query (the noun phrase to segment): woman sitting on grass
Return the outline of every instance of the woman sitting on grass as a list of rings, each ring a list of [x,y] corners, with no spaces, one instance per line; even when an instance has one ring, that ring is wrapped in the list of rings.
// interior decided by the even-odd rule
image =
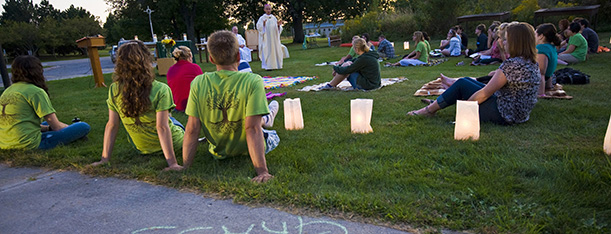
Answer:
[[[193,57],[190,49],[185,46],[180,46],[172,52],[173,57],[178,60],[176,64],[172,65],[167,72],[167,82],[172,91],[174,103],[176,104],[176,110],[179,111],[184,112],[187,103],[191,81],[197,76],[203,74],[201,67],[193,62]]]
[[[375,51],[371,51],[365,40],[361,38],[359,38],[353,41],[353,47],[355,51],[359,56],[350,65],[344,66],[333,66],[333,79],[325,86],[321,89],[326,90],[335,89],[338,84],[345,79],[348,80],[354,89],[367,90],[378,89],[381,85],[380,67],[378,63],[379,54]]]
[[[537,93],[540,82],[539,68],[536,62],[535,33],[532,26],[526,23],[517,23],[508,25],[506,35],[510,58],[503,62],[487,85],[470,78],[461,78],[452,85],[432,103],[424,108],[408,112],[408,115],[415,115],[432,116],[439,110],[454,104],[459,100],[478,101],[479,107],[480,121],[501,124],[513,124],[526,122],[532,109],[537,101]]]
[[[566,50],[558,55],[558,63],[563,65],[574,64],[585,61],[588,48],[588,44],[585,38],[581,35],[580,30],[581,30],[581,26],[578,22],[574,22],[569,25],[569,29],[565,31],[568,37],[569,35],[569,40],[568,45]]]
[[[156,81],[152,65],[152,56],[146,46],[140,41],[131,41],[122,45],[117,53],[117,59],[113,82],[110,87],[107,101],[109,117],[105,130],[103,146],[102,159],[98,162],[93,163],[92,167],[109,162],[111,156],[120,122],[122,122],[128,134],[128,139],[141,154],[149,154],[162,151],[169,166],[164,170],[181,170],[182,166],[178,165],[175,156],[174,147],[181,147],[184,134],[184,129],[181,124],[169,115],[169,111],[175,107],[170,88],[166,84]]]
[[[409,54],[404,57],[403,59],[396,63],[392,64],[388,63],[387,65],[396,66],[414,66],[423,65],[428,63],[429,49],[421,31],[415,31],[412,38],[416,45],[416,49]]]
[[[24,149],[28,150],[37,149],[51,149],[60,144],[66,144],[86,136],[90,130],[90,126],[87,123],[79,122],[69,125],[59,121],[51,104],[48,94],[48,90],[45,79],[43,75],[43,67],[39,59],[33,56],[18,56],[12,63],[12,79],[13,84],[6,89],[0,97],[0,105],[2,109],[0,116],[0,149]],[[41,118],[46,121],[41,124]]]
[[[507,27],[508,23],[503,23],[497,27],[491,24],[491,28],[494,33],[490,34],[493,39],[492,46],[488,50],[480,52],[480,55],[475,58],[471,65],[487,65],[502,62],[508,57],[506,50],[503,45],[505,40],[504,36],[506,27]]]
[[[442,54],[446,56],[460,56],[461,54],[461,40],[454,29],[450,29],[447,35],[449,39],[442,41],[444,42],[441,46],[442,50]],[[442,49],[446,47],[448,48],[446,49]]]
[[[551,78],[557,66],[557,54],[556,47],[561,45],[561,41],[559,37],[558,37],[556,29],[554,25],[549,23],[539,25],[536,30],[537,46],[537,56],[536,56],[540,71],[541,75],[541,83],[538,91],[539,96],[545,96],[545,90],[548,89],[548,90],[553,88],[553,84]]]

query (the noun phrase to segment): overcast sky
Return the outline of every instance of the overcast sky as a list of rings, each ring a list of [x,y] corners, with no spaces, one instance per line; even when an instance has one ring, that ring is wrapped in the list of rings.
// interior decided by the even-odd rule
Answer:
[[[108,11],[109,7],[104,0],[49,0],[50,4],[56,9],[62,11],[66,9],[71,5],[73,5],[76,7],[81,7],[87,10],[95,16],[98,16],[101,22],[105,22],[106,18],[109,13]],[[33,0],[33,4],[39,4],[41,0]],[[0,5],[4,5],[6,1],[4,0],[0,0]],[[0,12],[5,10],[0,6]]]

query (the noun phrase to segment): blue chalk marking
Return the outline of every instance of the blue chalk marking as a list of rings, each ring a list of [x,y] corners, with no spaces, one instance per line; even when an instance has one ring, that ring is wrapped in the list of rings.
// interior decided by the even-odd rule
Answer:
[[[265,224],[266,224],[265,221],[262,221],[261,226],[263,229],[269,233],[282,234],[289,234],[288,229],[287,231],[287,226],[286,222],[282,222],[283,227],[283,231],[275,231],[268,228],[267,228]]]
[[[228,230],[226,226],[223,225],[222,228],[224,232],[224,234],[249,234],[250,231],[254,228],[255,224],[252,224],[248,229],[246,232],[242,233],[233,233]]]
[[[189,229],[179,232],[181,233],[178,234],[183,234],[189,232],[200,230],[208,230],[213,228],[211,227],[197,227]]]
[[[315,221],[309,222],[304,224],[301,216],[298,217],[300,225],[296,226],[299,232],[297,233],[302,234],[303,232],[303,227],[308,225],[315,224],[327,224],[339,227],[341,229],[344,231],[344,234],[348,234],[348,230],[342,225],[334,222],[328,221]],[[330,231],[326,231],[328,232],[323,232],[326,233],[330,233]]]
[[[136,234],[141,232],[148,231],[164,229],[167,230],[176,229],[176,227],[174,226],[154,226],[156,227],[152,227],[140,229],[132,232],[132,234]]]

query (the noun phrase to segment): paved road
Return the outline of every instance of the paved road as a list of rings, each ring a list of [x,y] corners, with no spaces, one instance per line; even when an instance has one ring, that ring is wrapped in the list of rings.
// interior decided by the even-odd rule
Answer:
[[[44,75],[47,80],[53,80],[66,79],[78,77],[89,76],[93,75],[90,62],[88,58],[83,59],[67,60],[62,61],[46,62],[41,63],[44,66],[50,66],[44,69]],[[114,72],[114,65],[109,56],[105,57],[100,57],[102,72],[105,74]],[[2,84],[1,78],[0,80],[0,84]]]
[[[183,233],[235,233],[254,234],[279,233],[290,234],[323,233],[343,234],[352,233],[382,233],[386,234],[405,233],[397,230],[377,226],[322,217],[315,218],[294,215],[269,208],[255,208],[234,204],[229,200],[216,200],[196,194],[183,192],[161,186],[157,186],[138,181],[109,178],[90,177],[74,172],[48,171],[32,168],[12,168],[0,164],[0,233]]]

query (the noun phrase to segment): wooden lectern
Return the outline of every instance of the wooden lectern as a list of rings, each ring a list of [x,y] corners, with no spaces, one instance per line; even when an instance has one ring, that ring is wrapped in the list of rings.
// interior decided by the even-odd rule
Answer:
[[[102,87],[107,87],[104,83],[104,79],[101,67],[100,59],[99,58],[98,47],[105,47],[105,42],[104,37],[84,37],[76,41],[79,48],[87,48],[88,53],[95,82],[95,88]]]

